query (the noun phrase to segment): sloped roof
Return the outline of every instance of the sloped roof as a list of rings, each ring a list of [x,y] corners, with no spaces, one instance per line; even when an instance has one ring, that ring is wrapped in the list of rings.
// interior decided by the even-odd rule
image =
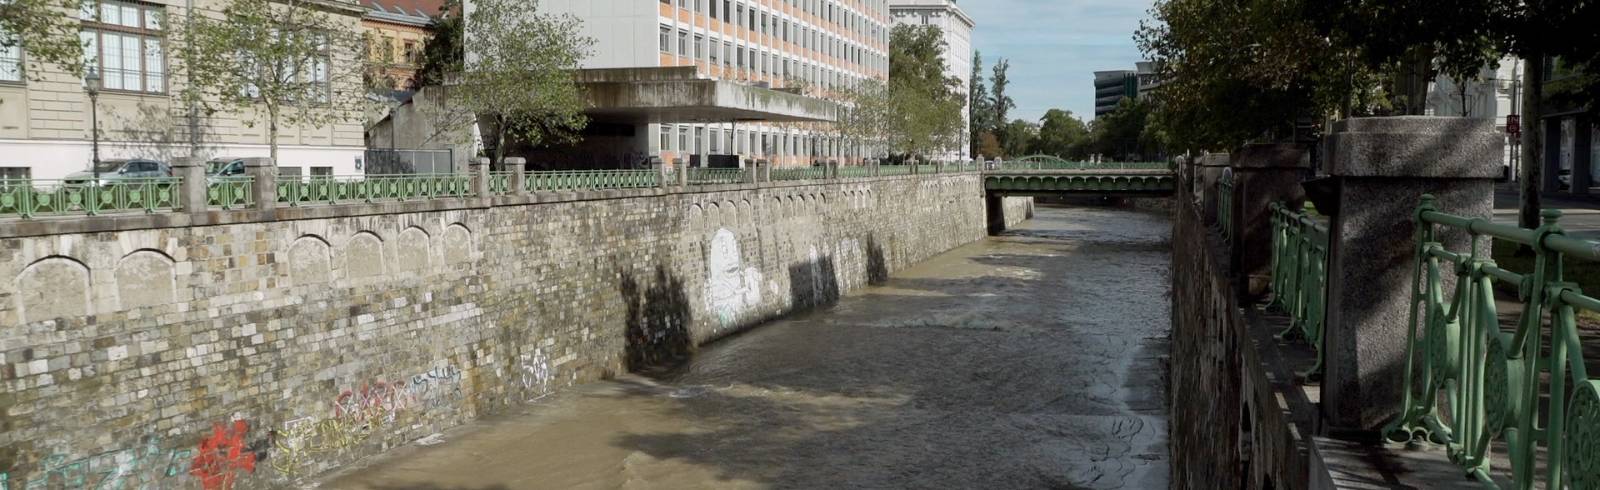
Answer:
[[[439,16],[440,10],[443,4],[443,0],[361,0],[361,5],[367,9],[370,16],[387,20],[408,21],[425,23]]]

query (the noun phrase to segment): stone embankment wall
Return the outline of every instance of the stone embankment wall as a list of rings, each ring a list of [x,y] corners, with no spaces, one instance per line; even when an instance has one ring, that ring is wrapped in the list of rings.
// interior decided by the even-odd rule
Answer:
[[[286,209],[269,218],[207,219],[231,224],[164,227],[162,218],[37,228],[85,231],[0,238],[0,489],[103,487],[276,488],[581,382],[670,363],[704,342],[798,309],[824,303],[911,264],[985,236],[982,179],[974,173],[771,185],[727,185],[670,192],[654,189],[420,203]],[[1006,216],[1014,222],[1027,217],[1028,199],[1010,199]]]

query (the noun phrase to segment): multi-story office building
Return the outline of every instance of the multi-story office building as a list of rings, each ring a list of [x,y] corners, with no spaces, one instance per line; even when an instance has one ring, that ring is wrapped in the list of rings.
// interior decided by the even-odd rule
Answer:
[[[829,135],[823,123],[834,118],[836,106],[824,100],[831,91],[868,79],[887,80],[889,13],[887,0],[574,0],[542,0],[539,7],[546,13],[570,14],[582,21],[583,34],[595,40],[578,76],[589,90],[592,122],[579,149],[566,154],[583,160],[569,165],[634,164],[651,156],[694,162],[715,154],[771,160],[776,165],[798,165],[851,156],[848,145]]]
[[[136,158],[170,159],[180,156],[221,157],[263,157],[269,155],[266,124],[253,124],[244,115],[222,112],[196,117],[193,124],[174,98],[186,81],[172,69],[178,61],[173,47],[165,46],[167,20],[185,15],[186,0],[160,0],[148,1],[92,0],[79,12],[62,11],[62,16],[75,15],[81,22],[80,34],[91,68],[102,77],[102,88],[93,105],[83,81],[58,67],[44,64],[36,74],[23,73],[28,54],[21,47],[0,48],[0,177],[60,178],[71,173],[89,169],[92,157],[91,119],[98,120],[101,159]],[[363,151],[362,128],[357,118],[318,127],[284,127],[279,134],[280,165],[302,173],[354,173]],[[324,2],[325,10],[353,32],[360,28],[361,7],[349,2]],[[330,53],[332,59],[358,59],[358,53]],[[204,11],[221,8],[215,1],[197,2]],[[319,83],[333,84],[324,77]]]
[[[944,58],[948,69],[947,76],[959,79],[963,88],[970,87],[973,55],[972,38],[975,22],[957,4],[955,0],[891,0],[890,9],[895,24],[910,25],[932,25],[941,29],[945,45]],[[968,129],[961,132],[961,141],[957,150],[943,157],[954,159],[970,159],[970,99],[963,96],[963,127]]]
[[[1142,61],[1136,63],[1136,70],[1098,71],[1094,73],[1095,99],[1095,118],[1114,110],[1123,98],[1141,98],[1161,85],[1154,62]]]

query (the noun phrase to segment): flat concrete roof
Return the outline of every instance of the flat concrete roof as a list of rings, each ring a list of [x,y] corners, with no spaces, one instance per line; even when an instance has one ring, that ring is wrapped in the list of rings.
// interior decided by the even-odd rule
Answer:
[[[588,103],[587,113],[595,119],[613,121],[678,123],[701,122],[767,121],[776,122],[826,122],[836,120],[839,109],[837,104],[826,100],[739,83],[698,77],[695,67],[582,69],[575,75],[585,90]]]

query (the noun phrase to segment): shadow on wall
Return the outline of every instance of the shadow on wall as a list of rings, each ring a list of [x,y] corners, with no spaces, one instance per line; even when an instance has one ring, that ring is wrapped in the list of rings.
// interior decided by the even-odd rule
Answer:
[[[790,295],[795,310],[830,305],[840,298],[840,289],[838,283],[838,273],[833,257],[821,255],[803,263],[793,265],[789,267]]]
[[[628,306],[625,333],[626,368],[631,372],[673,368],[688,359],[694,348],[689,329],[693,317],[682,280],[669,273],[665,266],[657,265],[651,284],[644,288],[630,271],[620,272],[619,292]]]
[[[865,247],[866,251],[866,272],[869,285],[878,285],[885,284],[889,278],[889,272],[888,267],[882,246],[877,241],[875,236],[869,235],[866,241]]]

